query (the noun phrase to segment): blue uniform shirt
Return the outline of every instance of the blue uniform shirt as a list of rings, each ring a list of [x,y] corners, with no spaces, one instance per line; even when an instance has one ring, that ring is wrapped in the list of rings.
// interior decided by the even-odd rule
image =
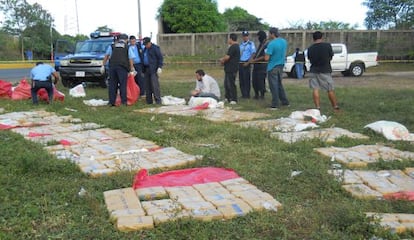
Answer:
[[[47,64],[39,64],[32,69],[30,75],[32,80],[45,81],[47,81],[49,76],[51,76],[51,74],[55,72],[55,69],[51,66]]]
[[[242,62],[248,61],[251,57],[256,51],[255,45],[252,41],[248,40],[250,41],[240,43],[240,61],[244,61]]]
[[[141,59],[138,52],[138,47],[141,45],[130,45],[130,50],[132,50],[135,56],[133,60],[134,64],[139,64],[141,63]],[[142,45],[141,48],[143,47]]]

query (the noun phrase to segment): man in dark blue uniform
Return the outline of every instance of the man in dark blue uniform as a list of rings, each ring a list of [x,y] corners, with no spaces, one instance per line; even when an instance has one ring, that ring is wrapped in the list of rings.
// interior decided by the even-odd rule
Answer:
[[[145,46],[144,53],[144,75],[146,91],[146,100],[147,104],[152,104],[155,99],[156,104],[161,104],[161,96],[159,80],[159,76],[162,72],[163,62],[163,57],[160,49],[157,45],[152,43],[150,37],[145,37],[143,40],[143,45]]]

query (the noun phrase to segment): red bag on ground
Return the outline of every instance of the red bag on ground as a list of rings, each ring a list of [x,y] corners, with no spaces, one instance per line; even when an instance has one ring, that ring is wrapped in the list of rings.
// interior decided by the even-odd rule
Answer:
[[[11,98],[12,94],[12,84],[9,82],[3,81],[5,80],[0,80],[0,98]]]
[[[11,95],[12,100],[20,100],[31,99],[31,86],[27,81],[26,79],[22,79],[18,85],[16,86],[12,92],[12,97]]]
[[[127,105],[133,105],[138,99],[140,95],[140,89],[138,85],[136,84],[135,79],[133,74],[128,74],[127,83]],[[121,99],[119,93],[118,93],[115,104],[116,105],[118,106],[121,105]]]
[[[232,169],[209,167],[205,167],[203,168],[196,168],[177,170],[169,171],[149,176],[146,169],[142,169],[135,175],[133,185],[133,189],[160,186],[169,187],[180,186],[190,186],[196,184],[206,183],[213,182],[218,182],[230,179],[239,178],[238,174]]]
[[[56,86],[54,86],[53,89],[53,100],[64,101],[65,95],[61,92],[57,90]],[[40,100],[48,101],[48,95],[46,89],[42,88],[37,92]]]

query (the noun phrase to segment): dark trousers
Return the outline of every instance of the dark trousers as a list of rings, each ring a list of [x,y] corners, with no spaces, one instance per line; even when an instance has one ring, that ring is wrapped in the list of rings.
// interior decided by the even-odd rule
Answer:
[[[49,103],[52,103],[53,99],[53,85],[51,81],[50,80],[46,81],[42,81],[34,80],[32,82],[31,95],[33,104],[38,104],[38,99],[37,92],[42,88],[46,89],[48,95],[49,101]]]
[[[127,83],[128,71],[125,67],[119,66],[111,66],[110,69],[110,77],[108,86],[109,104],[114,105],[115,105],[117,94],[117,90],[119,89],[121,100],[121,104],[127,105]]]
[[[146,92],[146,100],[147,104],[152,104],[154,99],[157,104],[161,104],[161,97],[159,79],[157,72],[151,73],[148,67],[145,71],[144,76],[145,80]]]
[[[255,97],[261,96],[259,97],[264,97],[265,91],[265,83],[266,73],[265,71],[261,71],[254,69],[253,70],[253,76],[252,83],[255,94]]]
[[[225,72],[224,86],[225,90],[225,97],[229,102],[232,101],[236,101],[237,103],[237,91],[235,83],[236,77],[236,73],[238,72]]]
[[[248,98],[250,97],[251,83],[251,68],[250,64],[246,66],[243,65],[246,63],[240,63],[239,68],[239,82],[242,98]]]
[[[140,64],[134,64],[134,67],[137,73],[135,76],[135,81],[138,86],[139,86],[140,90],[140,96],[146,95],[145,94],[145,82],[143,74],[143,64],[139,63]]]

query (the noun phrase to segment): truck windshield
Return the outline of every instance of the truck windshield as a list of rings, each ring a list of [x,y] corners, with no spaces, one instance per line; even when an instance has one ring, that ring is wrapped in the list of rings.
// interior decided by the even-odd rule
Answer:
[[[105,53],[109,45],[111,45],[112,41],[113,40],[86,40],[88,41],[77,42],[76,46],[75,53]]]

